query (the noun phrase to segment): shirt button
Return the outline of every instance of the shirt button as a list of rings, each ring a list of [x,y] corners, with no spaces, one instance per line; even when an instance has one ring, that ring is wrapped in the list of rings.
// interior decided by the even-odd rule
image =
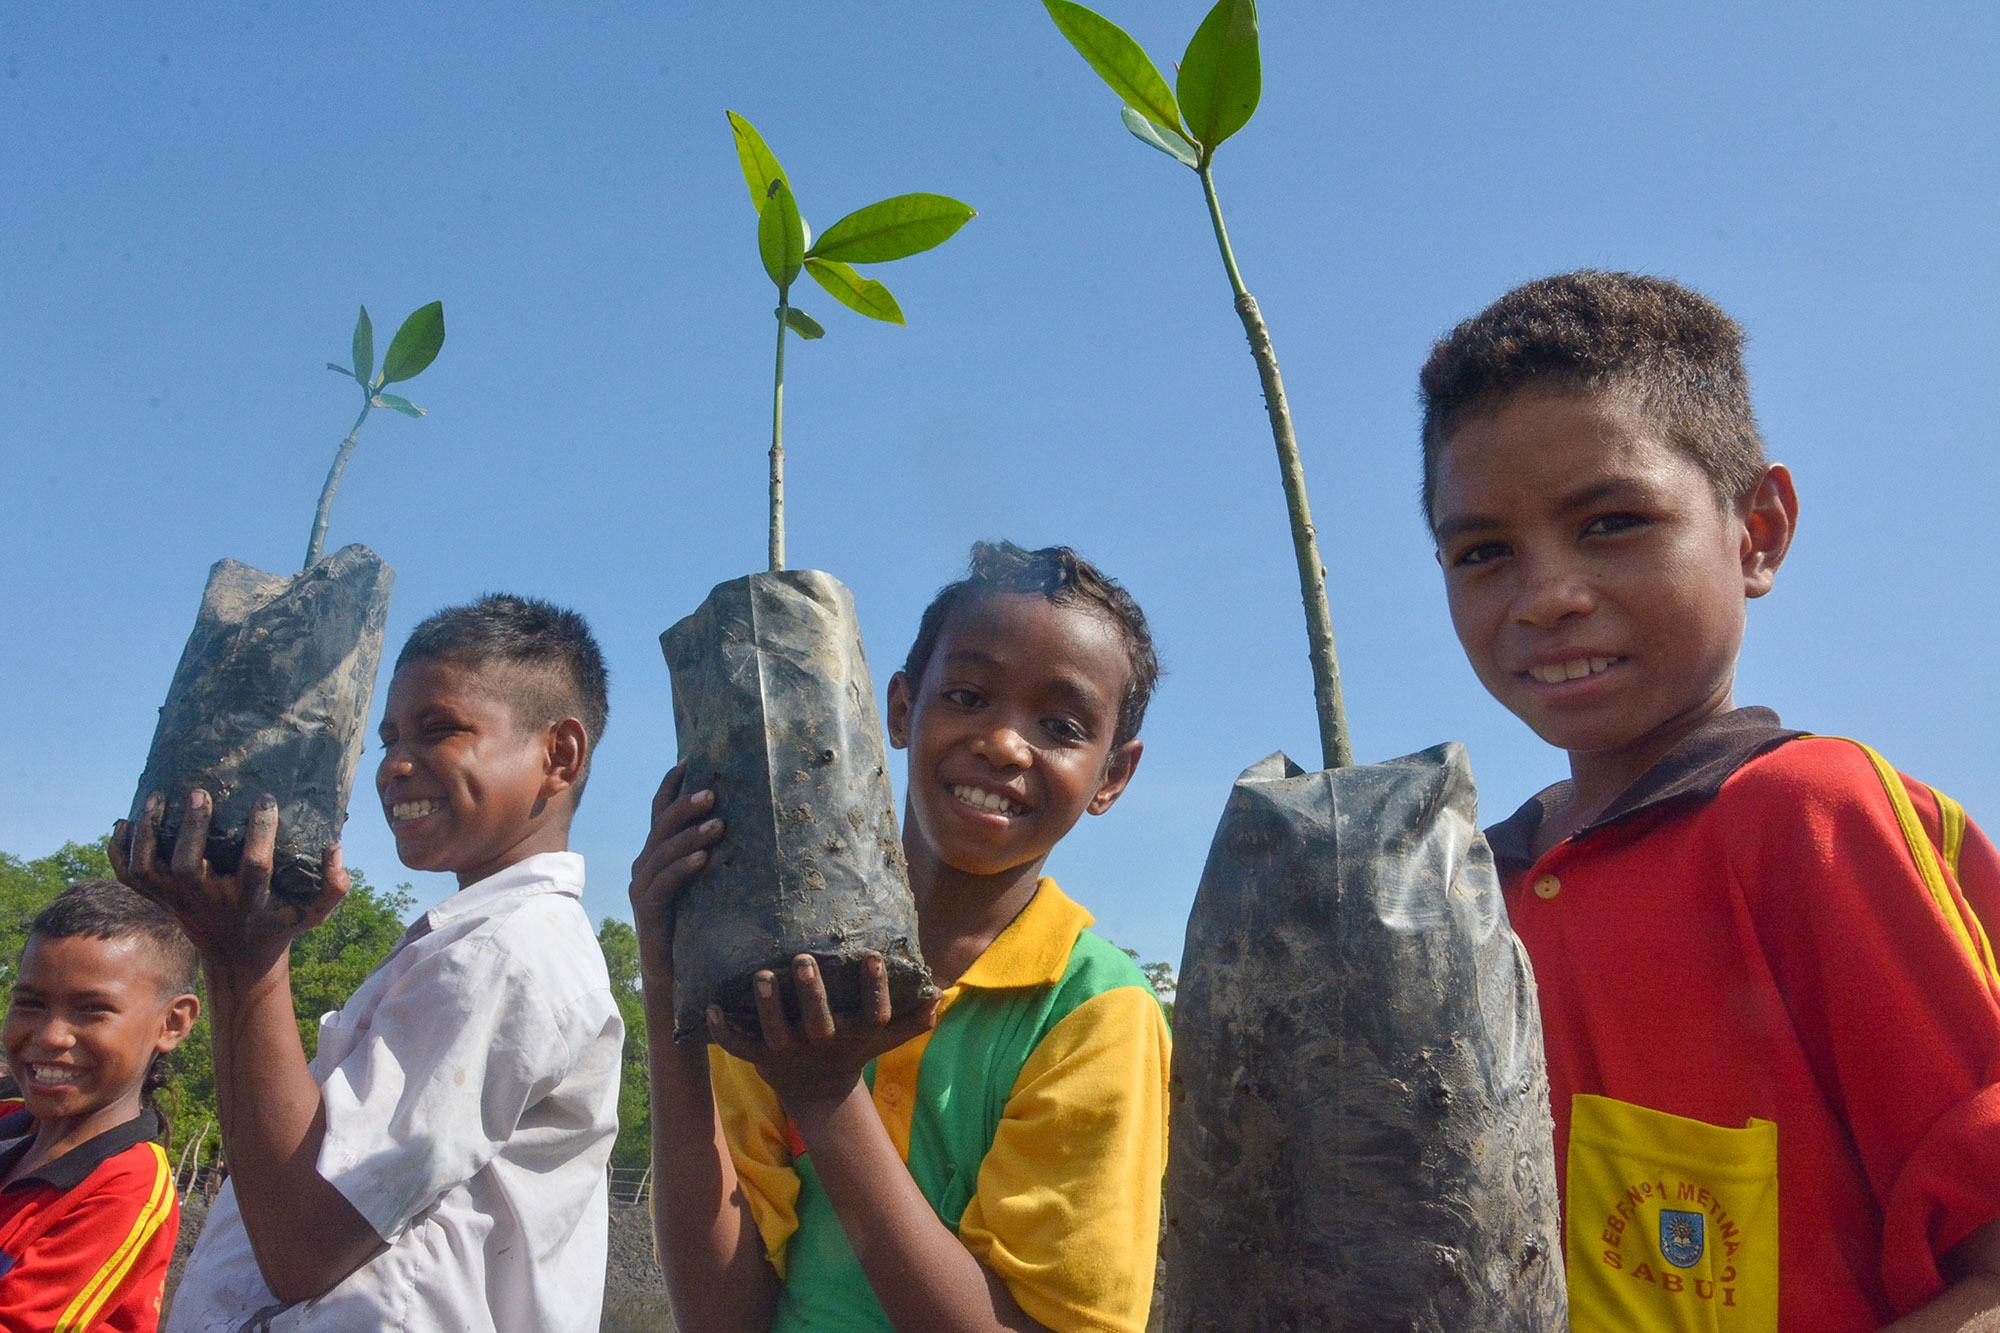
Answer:
[[[1546,900],[1554,899],[1561,892],[1561,885],[1559,880],[1555,875],[1549,874],[1538,878],[1533,885],[1533,892],[1540,898]]]

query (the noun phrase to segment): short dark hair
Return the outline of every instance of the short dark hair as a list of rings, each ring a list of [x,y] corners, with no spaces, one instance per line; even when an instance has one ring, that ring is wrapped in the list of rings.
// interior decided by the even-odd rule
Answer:
[[[475,666],[499,663],[524,668],[510,700],[524,726],[539,728],[573,715],[586,729],[586,768],[608,722],[608,672],[599,646],[581,614],[535,598],[489,592],[470,604],[445,608],[426,618],[413,630],[395,662],[398,670],[412,661],[433,660]]]
[[[1120,630],[1126,644],[1130,672],[1115,726],[1113,748],[1136,738],[1161,669],[1146,618],[1128,591],[1066,545],[1029,550],[1007,541],[974,543],[966,576],[942,587],[923,612],[917,635],[902,669],[913,690],[920,685],[950,613],[973,598],[1004,593],[1041,596],[1054,605],[1081,605],[1106,617]]]
[[[143,938],[162,960],[169,994],[193,993],[197,988],[200,964],[197,950],[173,916],[155,903],[113,879],[83,879],[65,889],[33,918],[27,937],[57,939],[81,937],[108,940],[130,938]]]
[[[1766,467],[1764,447],[1752,407],[1740,325],[1710,299],[1672,280],[1624,272],[1581,270],[1525,283],[1458,325],[1435,344],[1419,378],[1423,417],[1423,508],[1427,523],[1433,522],[1438,455],[1449,438],[1465,421],[1498,408],[1512,394],[1534,390],[1588,394],[1627,391],[1660,420],[1671,443],[1698,463],[1723,502],[1740,503],[1754,491]]]
[[[201,966],[197,949],[174,918],[159,906],[115,880],[97,878],[80,881],[69,886],[34,917],[22,952],[37,939],[89,938],[107,940],[134,938],[146,941],[163,965],[166,997],[198,992]],[[167,1117],[158,1102],[158,1093],[170,1079],[171,1066],[168,1054],[155,1053],[147,1066],[140,1088],[141,1103],[158,1117],[162,1142],[168,1137]]]

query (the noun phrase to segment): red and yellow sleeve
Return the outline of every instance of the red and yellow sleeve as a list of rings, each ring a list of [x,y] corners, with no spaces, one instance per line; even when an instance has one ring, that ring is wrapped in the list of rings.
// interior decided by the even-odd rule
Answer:
[[[711,1045],[709,1049],[711,1079],[720,1119],[731,1158],[768,1257],[782,1280],[785,1274],[785,1253],[790,1238],[798,1229],[797,1210],[800,1180],[793,1166],[786,1118],[776,1094],[765,1084],[753,1066]]]
[[[1125,985],[1102,993],[1080,1005],[1051,1029],[1022,1068],[958,1229],[963,1244],[1003,1280],[1026,1313],[1051,1329],[1143,1330],[1153,1293],[1167,1132],[1169,1036],[1159,1005],[1147,989]]]
[[[146,1143],[105,1163],[78,1187],[62,1214],[23,1250],[0,1279],[0,1328],[43,1333],[90,1329],[151,1330],[157,1326],[163,1284],[178,1231],[178,1206],[167,1158],[157,1144]]]
[[[1989,842],[1970,824],[1956,830],[1956,871],[1938,853],[1945,834],[1943,808],[1927,789],[1903,779],[1861,747],[1842,741],[1812,738],[1784,747],[1758,769],[1757,797],[1769,804],[1768,818],[1746,820],[1757,863],[1738,870],[1746,885],[1760,884],[1759,930],[1802,1043],[1840,1110],[1883,1212],[1882,1282],[1897,1311],[1908,1312],[1933,1299],[1946,1283],[1939,1262],[1950,1249],[2000,1213],[2000,996],[1981,919],[2000,895],[2000,865]]]

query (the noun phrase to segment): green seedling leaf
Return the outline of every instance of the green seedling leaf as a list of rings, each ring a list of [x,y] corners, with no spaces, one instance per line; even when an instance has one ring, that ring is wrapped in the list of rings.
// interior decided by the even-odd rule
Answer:
[[[364,305],[360,309],[352,340],[353,374],[357,380],[365,383],[374,370],[374,356],[372,323]]]
[[[1199,156],[1194,146],[1178,134],[1170,136],[1165,135],[1150,121],[1128,106],[1121,108],[1123,120],[1129,131],[1142,142],[1166,154],[1190,168],[1199,168]]]
[[[325,364],[327,369],[351,378],[361,378],[356,376],[353,370],[348,367],[329,362]]]
[[[1059,30],[1125,104],[1170,135],[1182,135],[1180,110],[1162,74],[1135,40],[1109,20],[1073,0],[1044,0],[1044,5]]]
[[[880,281],[863,277],[849,265],[815,256],[805,259],[805,268],[818,284],[837,300],[857,312],[880,321],[903,325],[906,321],[895,298]]]
[[[787,179],[777,159],[754,126],[747,119],[729,110],[726,114],[731,126],[740,163],[750,193],[753,209],[761,213],[773,181]]]
[[[434,361],[445,338],[445,327],[441,301],[434,301],[413,312],[399,327],[383,359],[381,371],[376,380],[376,387],[414,378]]]
[[[912,193],[883,200],[845,216],[828,228],[811,251],[812,256],[847,263],[876,263],[897,260],[940,245],[975,215],[974,210],[960,201],[936,194]]]
[[[376,393],[371,400],[375,406],[391,409],[413,418],[422,418],[428,410],[415,405],[407,400],[396,395],[381,393]]]
[[[766,271],[781,291],[787,289],[800,273],[805,250],[802,226],[795,201],[783,177],[771,181],[769,195],[760,213],[758,232],[759,251]]]
[[[780,315],[791,330],[799,334],[803,339],[812,340],[824,337],[824,328],[810,316],[795,307],[781,306],[773,313]]]
[[[1260,101],[1261,72],[1255,0],[1218,0],[1190,40],[1179,70],[1176,84],[1180,105],[1190,131],[1202,147],[1203,161],[1211,159],[1216,148],[1248,122]]]

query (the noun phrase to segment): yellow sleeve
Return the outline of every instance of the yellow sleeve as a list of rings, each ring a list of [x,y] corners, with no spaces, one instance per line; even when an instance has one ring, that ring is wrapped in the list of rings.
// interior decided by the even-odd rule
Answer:
[[[777,1097],[751,1066],[713,1045],[709,1047],[710,1073],[719,1116],[730,1155],[769,1258],[780,1278],[784,1278],[786,1245],[798,1226],[796,1204],[801,1182],[793,1167],[784,1114]]]
[[[1153,1294],[1167,1133],[1167,1081],[1170,1039],[1159,1005],[1147,990],[1126,985],[1097,995],[1073,1011],[1049,1032],[1020,1073],[960,1224],[960,1241],[1003,1280],[1026,1313],[1053,1330],[1144,1330]]]

